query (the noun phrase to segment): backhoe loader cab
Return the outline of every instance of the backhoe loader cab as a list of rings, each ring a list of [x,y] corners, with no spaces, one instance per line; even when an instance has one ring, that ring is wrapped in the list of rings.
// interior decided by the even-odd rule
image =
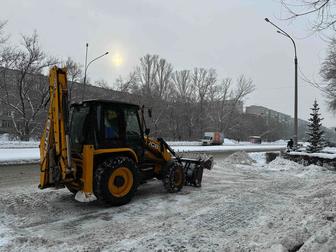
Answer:
[[[139,110],[139,106],[132,104],[102,100],[92,100],[77,104],[73,104],[71,111],[70,136],[71,153],[81,153],[83,149],[83,145],[88,144],[93,145],[95,149],[124,148],[129,148],[133,150],[139,159],[143,156],[144,142],[144,136],[140,121]]]
[[[61,188],[65,186],[76,195],[75,198],[80,201],[89,201],[97,199],[113,205],[121,205],[129,202],[133,196],[138,186],[146,180],[155,178],[161,180],[167,192],[178,192],[184,185],[201,186],[203,168],[211,169],[213,162],[212,158],[185,159],[176,155],[173,149],[161,138],[154,139],[149,137],[144,118],[144,109],[136,105],[127,103],[105,100],[91,100],[72,105],[69,120],[66,70],[54,67],[50,71],[49,80],[50,102],[47,122],[40,143],[40,189],[51,187]]]

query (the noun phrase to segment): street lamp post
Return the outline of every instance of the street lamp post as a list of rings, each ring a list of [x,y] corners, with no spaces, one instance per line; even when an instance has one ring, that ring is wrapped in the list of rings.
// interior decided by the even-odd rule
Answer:
[[[295,74],[295,85],[294,104],[294,134],[293,138],[294,142],[294,146],[295,148],[297,147],[298,139],[298,76],[297,72],[298,66],[297,51],[295,42],[291,36],[286,32],[272,22],[267,18],[265,18],[265,21],[269,23],[278,29],[277,32],[282,35],[288,38],[292,41],[294,48],[295,57],[294,55]]]
[[[85,64],[84,79],[83,84],[82,101],[83,101],[85,97],[85,93],[86,83],[87,70],[90,65],[90,64],[99,59],[103,57],[109,53],[110,52],[107,52],[93,59],[87,64],[88,47],[88,43],[86,43],[86,49]]]

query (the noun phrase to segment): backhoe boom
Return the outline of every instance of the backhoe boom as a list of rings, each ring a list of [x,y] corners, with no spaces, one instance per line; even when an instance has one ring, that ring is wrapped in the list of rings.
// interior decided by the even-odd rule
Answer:
[[[41,171],[40,176],[40,188],[46,188],[52,186],[57,186],[61,181],[66,179],[71,172],[71,159],[69,142],[68,95],[67,80],[66,69],[62,69],[54,67],[50,70],[49,77],[49,89],[50,97],[48,113],[48,117],[40,143],[40,167]]]

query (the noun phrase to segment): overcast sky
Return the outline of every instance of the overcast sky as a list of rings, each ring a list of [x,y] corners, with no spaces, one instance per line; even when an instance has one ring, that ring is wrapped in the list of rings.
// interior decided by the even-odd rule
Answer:
[[[1,0],[0,18],[8,21],[6,30],[11,36],[12,43],[19,43],[20,34],[31,34],[35,29],[39,35],[42,47],[50,54],[63,59],[70,57],[84,65],[85,43],[89,42],[89,59],[109,50],[110,54],[90,66],[88,74],[91,80],[105,79],[111,86],[119,75],[126,77],[128,73],[134,69],[140,57],[148,53],[157,54],[171,62],[176,70],[198,67],[215,68],[219,78],[235,78],[242,73],[253,79],[257,90],[246,100],[246,105],[261,105],[293,116],[294,90],[294,79],[293,46],[289,40],[276,33],[275,29],[263,20],[267,16],[294,37],[297,43],[300,70],[308,77],[318,80],[320,65],[325,56],[327,44],[316,35],[306,37],[309,32],[307,22],[288,22],[278,19],[286,14],[279,4],[279,0],[168,0],[103,0],[99,1],[61,0],[56,1],[38,0]],[[328,112],[324,97],[318,90],[299,79],[299,117],[307,120],[315,97],[320,104],[325,126],[332,127],[336,126],[334,115]]]

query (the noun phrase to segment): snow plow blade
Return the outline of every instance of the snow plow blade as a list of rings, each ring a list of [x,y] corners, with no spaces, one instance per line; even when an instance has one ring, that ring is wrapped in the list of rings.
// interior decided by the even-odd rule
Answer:
[[[166,147],[177,161],[183,165],[183,167],[185,174],[185,180],[186,180],[185,184],[188,185],[197,187],[201,187],[201,185],[203,174],[203,170],[206,169],[211,170],[213,166],[213,158],[212,156],[202,155],[204,157],[193,158],[195,159],[189,158],[185,158],[179,157],[173,149],[161,138],[159,138],[160,144],[166,146]]]
[[[195,159],[183,158],[179,158],[179,161],[183,164],[184,172],[185,170],[186,185],[197,187],[201,187],[202,180],[203,174],[203,170],[206,169],[211,170],[213,166],[213,158],[211,155],[211,157]]]

